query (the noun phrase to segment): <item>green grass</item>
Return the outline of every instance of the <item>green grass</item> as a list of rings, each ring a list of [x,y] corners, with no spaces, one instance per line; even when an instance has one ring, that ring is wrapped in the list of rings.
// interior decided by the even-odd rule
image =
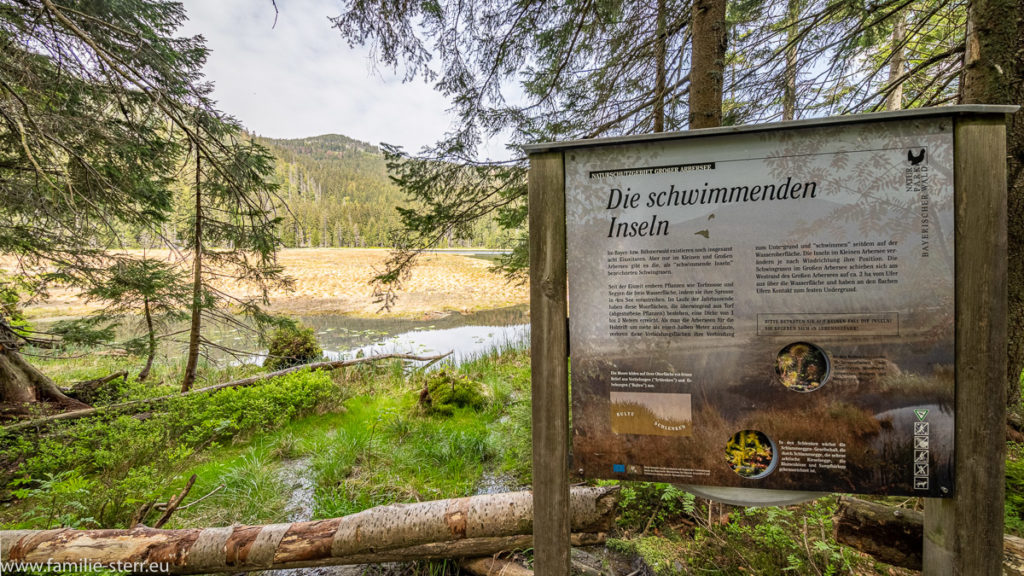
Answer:
[[[356,370],[347,375],[344,384],[351,395],[344,403],[344,411],[296,420],[274,433],[261,436],[258,443],[198,468],[197,494],[217,487],[220,478],[242,467],[246,453],[272,458],[264,467],[279,471],[303,459],[314,484],[314,518],[325,518],[350,514],[378,505],[470,495],[485,472],[509,474],[519,483],[530,479],[516,474],[529,466],[529,402],[524,398],[529,382],[523,353],[512,353],[512,357],[490,356],[468,363],[457,370],[461,376],[479,381],[485,391],[485,403],[480,409],[457,408],[449,415],[429,413],[417,404],[424,376],[407,377],[391,367]],[[212,497],[208,512],[215,507],[228,513],[236,507],[227,493]],[[183,515],[182,522],[199,526],[209,519]],[[279,521],[270,515],[263,521]]]
[[[485,472],[510,474],[518,483],[529,481],[529,403],[525,395],[529,385],[528,360],[523,352],[506,352],[505,356],[486,356],[456,369],[461,376],[479,381],[485,391],[485,404],[480,409],[458,408],[451,415],[431,414],[418,405],[419,389],[426,376],[406,374],[394,366],[366,367],[349,371],[340,381],[348,396],[338,411],[293,420],[274,432],[263,434],[247,443],[218,449],[214,458],[181,474],[180,483],[192,472],[199,476],[193,494],[204,495],[223,483],[225,487],[204,502],[202,508],[184,511],[176,517],[176,526],[197,526],[285,521],[288,486],[265,481],[266,475],[279,479],[300,466],[313,481],[314,495],[313,518],[337,517],[384,504],[456,497],[471,494]],[[266,502],[262,505],[251,506],[254,496]]]
[[[80,510],[74,518],[63,513],[61,524],[77,527],[124,527],[146,502],[167,500],[169,495],[181,489],[187,468],[235,444],[242,444],[266,432],[280,428],[298,416],[334,407],[342,394],[328,373],[300,373],[274,379],[258,386],[224,390],[214,394],[185,397],[163,402],[140,418],[135,414],[106,415],[53,425],[43,437],[30,433],[4,439],[0,446],[0,459],[8,479],[3,483],[15,489],[16,502],[0,511],[0,522],[24,528],[44,528],[56,525],[53,513],[25,515],[43,502],[56,511],[70,506]],[[63,493],[62,483],[75,481],[80,477],[90,484],[89,490],[69,496]]]
[[[475,407],[456,407],[447,414],[431,414],[417,403],[427,375],[408,371],[400,362],[361,366],[335,372],[291,375],[262,385],[160,403],[141,419],[129,414],[84,419],[55,426],[44,436],[27,435],[5,439],[0,450],[0,461],[8,471],[7,488],[15,502],[0,509],[0,527],[17,528],[127,526],[134,513],[150,501],[167,501],[195,473],[197,480],[185,504],[210,495],[197,504],[177,512],[167,527],[215,526],[289,521],[289,501],[299,477],[311,478],[315,518],[339,516],[383,504],[470,495],[485,472],[503,474],[524,473],[514,483],[529,482],[529,360],[522,351],[506,351],[505,356],[488,355],[451,370],[461,380],[478,383],[484,400]],[[138,359],[103,356],[68,360],[50,359],[40,363],[62,385],[136,367]],[[156,364],[153,383],[128,382],[114,386],[110,402],[173,393],[181,367],[174,362]],[[260,371],[254,367],[235,367],[219,372],[207,365],[203,386]],[[147,518],[151,525],[159,515],[155,512]]]

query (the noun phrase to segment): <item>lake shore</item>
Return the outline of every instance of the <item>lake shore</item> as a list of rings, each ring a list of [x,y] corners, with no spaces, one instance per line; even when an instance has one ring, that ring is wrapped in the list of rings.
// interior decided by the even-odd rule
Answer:
[[[469,312],[528,304],[528,286],[508,284],[504,277],[489,270],[492,264],[485,260],[465,255],[448,253],[429,253],[422,255],[391,310],[384,313],[374,301],[371,280],[384,267],[389,251],[385,249],[310,249],[284,249],[279,254],[279,262],[294,281],[292,289],[276,289],[270,292],[270,310],[276,313],[297,316],[323,315],[380,316],[420,318],[442,315],[448,312]],[[30,304],[25,307],[26,316],[36,319],[82,316],[100,308],[100,304],[86,301],[78,290],[54,287],[45,301]],[[247,286],[225,284],[222,288],[235,296],[251,293]],[[151,250],[146,253],[152,257],[171,260],[173,255],[167,250]],[[14,270],[15,260],[8,256],[0,256],[0,269]]]

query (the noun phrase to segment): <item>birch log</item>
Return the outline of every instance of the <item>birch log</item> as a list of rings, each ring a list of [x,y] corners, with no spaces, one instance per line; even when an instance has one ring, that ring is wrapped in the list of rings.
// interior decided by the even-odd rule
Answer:
[[[484,558],[474,558],[465,560],[460,563],[461,569],[475,576],[534,576],[534,572],[510,560],[491,557]]]
[[[95,566],[160,564],[162,569],[174,574],[191,574],[386,562],[420,559],[483,556],[504,550],[528,547],[532,544],[533,496],[529,491],[417,503],[382,506],[341,518],[286,524],[174,530],[161,530],[142,527],[128,530],[92,530],[0,531],[0,557],[5,561],[36,563],[56,562]],[[574,487],[571,496],[572,527],[578,544],[600,543],[613,518],[617,494],[617,487]]]

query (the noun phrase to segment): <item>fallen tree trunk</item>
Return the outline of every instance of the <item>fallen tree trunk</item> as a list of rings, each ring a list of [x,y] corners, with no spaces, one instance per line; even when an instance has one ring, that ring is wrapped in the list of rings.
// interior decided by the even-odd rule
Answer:
[[[52,562],[112,567],[160,565],[159,570],[177,574],[188,574],[389,562],[438,558],[480,557],[511,549],[520,549],[532,546],[533,495],[528,491],[408,504],[398,504],[374,508],[349,516],[326,520],[259,526],[235,526],[201,529],[161,530],[142,527],[128,530],[90,530],[0,531],[0,558],[7,562],[42,563]],[[573,487],[570,500],[572,527],[576,544],[587,545],[603,542],[604,532],[611,526],[617,498],[618,487]]]
[[[106,384],[122,378],[127,383],[128,371],[120,371],[101,378],[77,382],[73,384],[71,388],[64,391],[65,394],[86,404],[93,404],[101,390]]]
[[[833,520],[835,541],[866,553],[879,560],[892,565],[918,570],[922,569],[923,525],[923,514],[916,511],[896,508],[855,498],[843,496]],[[1004,574],[1011,576],[1024,576],[1024,539],[1004,535]]]
[[[841,498],[834,522],[835,537],[837,541],[868,554],[877,559],[892,565],[920,570],[922,565],[923,518],[922,512],[892,507],[845,496]]]
[[[407,354],[388,354],[341,361],[322,362],[298,366],[229,382],[192,390],[188,392],[103,406],[71,411],[0,427],[0,432],[12,432],[28,428],[44,426],[57,421],[78,419],[98,414],[123,410],[138,406],[146,406],[151,404],[192,395],[209,393],[224,389],[250,386],[269,379],[282,376],[307,369],[311,371],[323,371],[388,359],[398,359],[414,361],[437,361],[451,354],[430,356],[418,356]]]
[[[534,572],[510,560],[503,559],[492,557],[474,558],[464,560],[459,564],[461,569],[475,576],[534,576]]]

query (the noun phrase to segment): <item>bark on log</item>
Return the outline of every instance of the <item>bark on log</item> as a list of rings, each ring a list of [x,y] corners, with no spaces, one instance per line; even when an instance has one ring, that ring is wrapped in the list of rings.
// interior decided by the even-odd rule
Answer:
[[[110,566],[115,563],[162,564],[172,574],[188,574],[388,562],[421,559],[489,556],[503,550],[524,548],[532,545],[533,496],[529,491],[408,504],[383,506],[341,518],[288,524],[173,530],[138,528],[127,530],[92,530],[0,531],[0,556],[4,561],[88,563]],[[571,493],[572,530],[585,533],[573,538],[580,546],[599,543],[613,520],[618,487],[575,487]]]
[[[64,392],[66,395],[87,404],[92,404],[102,387],[109,383],[122,378],[127,383],[128,371],[120,371],[101,378],[77,382]]]
[[[922,563],[923,513],[911,510],[901,509],[849,497],[841,497],[834,526],[836,540],[846,545],[866,553],[888,564],[920,570]]]
[[[418,356],[407,354],[387,354],[342,361],[322,362],[293,367],[269,373],[192,390],[188,392],[91,408],[72,411],[1,427],[0,432],[13,432],[24,429],[44,426],[56,421],[77,419],[102,413],[119,411],[138,406],[147,406],[151,404],[192,395],[211,393],[222,389],[244,387],[254,385],[269,379],[308,369],[312,371],[329,370],[388,359],[398,359],[414,361],[437,361],[451,354],[430,356]]]
[[[66,396],[53,381],[35,367],[24,360],[14,347],[6,347],[0,342],[0,403],[17,408],[10,411],[16,413],[28,406],[40,402],[53,402],[59,409],[81,411],[89,408],[88,404]],[[4,325],[0,323],[0,333]]]
[[[915,511],[895,508],[850,497],[842,497],[834,519],[834,537],[838,542],[866,553],[879,560],[892,565],[918,570],[922,569],[923,513]],[[1006,534],[1004,538],[1003,570],[1007,576],[1024,576],[1024,539]]]
[[[1004,574],[1007,576],[1024,576],[1024,539],[1010,535],[1004,535],[1004,555],[1003,562]]]
[[[104,377],[90,380],[75,382],[69,390],[72,392],[93,391],[98,387],[117,379],[127,379],[128,374],[127,371],[120,371]]]
[[[475,576],[534,576],[534,571],[524,567],[513,561],[492,557],[476,558],[463,560],[460,564],[461,569]]]

